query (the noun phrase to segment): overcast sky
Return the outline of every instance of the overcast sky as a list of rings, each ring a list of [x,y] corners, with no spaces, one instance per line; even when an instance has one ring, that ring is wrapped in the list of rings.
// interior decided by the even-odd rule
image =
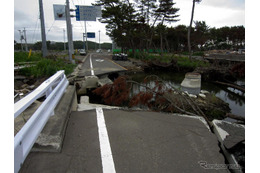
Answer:
[[[208,26],[217,28],[227,26],[245,25],[245,0],[202,0],[202,3],[196,4],[194,17],[194,21],[205,21]],[[20,43],[19,30],[23,30],[24,26],[26,28],[27,42],[31,43],[42,40],[41,39],[39,13],[39,4],[38,0],[14,0],[14,39]],[[47,40],[63,42],[63,29],[66,29],[65,21],[60,21],[54,20],[53,8],[53,4],[65,4],[65,0],[43,0],[44,14],[45,20],[46,34]],[[189,25],[191,13],[192,4],[192,0],[175,0],[176,4],[175,7],[180,8],[180,11],[178,12],[180,21],[179,21],[170,25],[175,26],[180,24]],[[87,32],[96,32],[96,39],[89,39],[89,40],[98,42],[98,30],[102,31],[101,32],[101,42],[111,42],[110,38],[105,35],[105,24],[101,24],[100,22],[94,22],[90,21],[92,22],[87,22]],[[73,32],[73,40],[82,40],[82,34],[84,31],[84,21],[78,21],[74,18],[72,18]],[[90,5],[96,1],[94,0],[70,0],[70,7],[75,9],[75,5]]]

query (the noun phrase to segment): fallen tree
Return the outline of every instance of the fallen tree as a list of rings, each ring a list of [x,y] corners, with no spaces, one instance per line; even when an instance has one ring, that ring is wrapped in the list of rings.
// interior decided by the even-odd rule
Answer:
[[[240,91],[245,92],[245,88],[242,87],[238,85],[233,83],[229,83],[225,82],[215,81],[214,83],[223,85],[229,87],[240,90]]]
[[[237,120],[245,122],[245,117],[239,116],[234,114],[228,113],[227,112],[226,117],[227,117]]]
[[[225,118],[225,114],[230,111],[229,106],[221,100],[215,96],[211,94],[207,94],[204,99],[203,97],[191,98],[188,93],[183,92],[177,89],[172,86],[167,85],[160,79],[157,76],[153,75],[145,78],[143,85],[135,81],[133,81],[126,76],[117,78],[113,84],[108,84],[93,91],[93,93],[102,97],[105,104],[116,106],[139,107],[146,107],[151,110],[164,112],[179,113],[185,114],[193,116],[200,116],[204,118],[210,127],[212,127],[211,120],[216,119],[221,119]],[[134,85],[138,85],[146,89],[134,95],[130,92],[133,86]],[[151,80],[156,84],[152,87],[147,85]]]

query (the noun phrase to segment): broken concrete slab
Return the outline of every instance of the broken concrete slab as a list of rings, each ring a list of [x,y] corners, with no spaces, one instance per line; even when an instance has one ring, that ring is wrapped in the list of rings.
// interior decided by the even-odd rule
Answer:
[[[87,93],[87,89],[96,88],[98,87],[98,77],[96,76],[85,76],[84,79],[84,81],[82,81],[80,88],[77,92],[78,95],[83,95]]]
[[[236,145],[237,144],[244,141],[245,139],[245,129],[244,125],[236,124],[225,121],[218,120],[214,120],[213,122],[218,129],[218,132],[222,134],[219,134],[223,136],[222,139],[226,148],[229,149],[230,149]],[[225,134],[225,137],[222,135]]]
[[[229,163],[235,165],[237,169],[234,169],[234,172],[243,172],[245,164],[244,160],[245,156],[245,151],[244,147],[245,147],[244,143],[245,137],[245,127],[244,125],[236,124],[230,122],[219,120],[213,120],[212,122],[214,129],[214,131],[217,136],[220,143],[221,148]]]
[[[83,111],[97,109],[95,108],[101,107],[107,109],[119,109],[120,107],[111,106],[99,104],[93,104],[89,103],[89,97],[87,96],[81,96],[80,99],[80,104],[78,104],[77,111]]]
[[[102,78],[98,80],[98,85],[102,87],[103,86],[107,84],[113,84],[113,82],[107,77],[103,78]]]

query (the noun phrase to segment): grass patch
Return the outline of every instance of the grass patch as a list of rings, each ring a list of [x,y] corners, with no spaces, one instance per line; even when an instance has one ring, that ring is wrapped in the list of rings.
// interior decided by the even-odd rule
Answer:
[[[187,70],[193,70],[198,67],[208,67],[209,65],[210,64],[204,61],[192,59],[191,61],[187,56],[176,56],[173,54],[166,54],[166,53],[162,56],[159,54],[154,53],[138,52],[139,53],[135,53],[135,56],[133,53],[129,53],[128,57],[132,57],[134,58],[143,60],[148,61],[159,61],[164,63],[168,63],[172,62],[173,59],[177,61],[177,65],[180,69]],[[201,52],[198,52],[198,54],[201,54]]]
[[[40,53],[31,53],[31,55],[32,56],[28,57],[29,53],[27,52],[14,52],[14,63],[29,62],[31,62],[40,61],[42,57]]]
[[[169,63],[173,58],[174,57],[173,54],[164,54],[162,57],[160,54],[156,53],[139,52],[136,52],[134,55],[131,51],[130,53],[129,51],[128,56],[133,58],[142,60],[151,61],[155,60],[157,61]]]
[[[49,77],[56,73],[57,71],[61,70],[65,70],[65,74],[67,75],[73,72],[73,71],[76,66],[76,64],[72,64],[68,63],[61,59],[54,60],[52,59],[41,58],[37,63],[35,66],[30,67],[21,69],[19,72],[22,75],[39,78],[42,77]]]
[[[192,55],[193,56],[204,56],[204,52],[202,51],[195,51],[197,52],[193,52]],[[189,56],[189,52],[181,52],[182,56],[183,55]]]
[[[196,56],[204,56],[204,52],[200,51],[196,52],[195,52],[191,55]]]
[[[194,69],[197,67],[205,67],[209,66],[209,63],[205,62],[206,61],[196,60],[191,60],[187,57],[176,57],[177,61],[177,65],[181,68],[185,68]]]

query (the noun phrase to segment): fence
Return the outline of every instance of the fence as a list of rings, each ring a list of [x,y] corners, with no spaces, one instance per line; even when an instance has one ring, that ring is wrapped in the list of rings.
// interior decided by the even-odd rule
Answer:
[[[16,135],[14,139],[14,168],[15,172],[19,171],[23,163],[30,151],[37,138],[47,122],[50,116],[54,115],[54,110],[59,101],[68,85],[68,81],[64,73],[64,70],[61,70],[42,83],[39,87],[22,99],[15,103],[14,108],[14,119],[18,116],[26,109],[36,100],[41,97],[45,95],[46,99],[34,113],[22,128]]]

